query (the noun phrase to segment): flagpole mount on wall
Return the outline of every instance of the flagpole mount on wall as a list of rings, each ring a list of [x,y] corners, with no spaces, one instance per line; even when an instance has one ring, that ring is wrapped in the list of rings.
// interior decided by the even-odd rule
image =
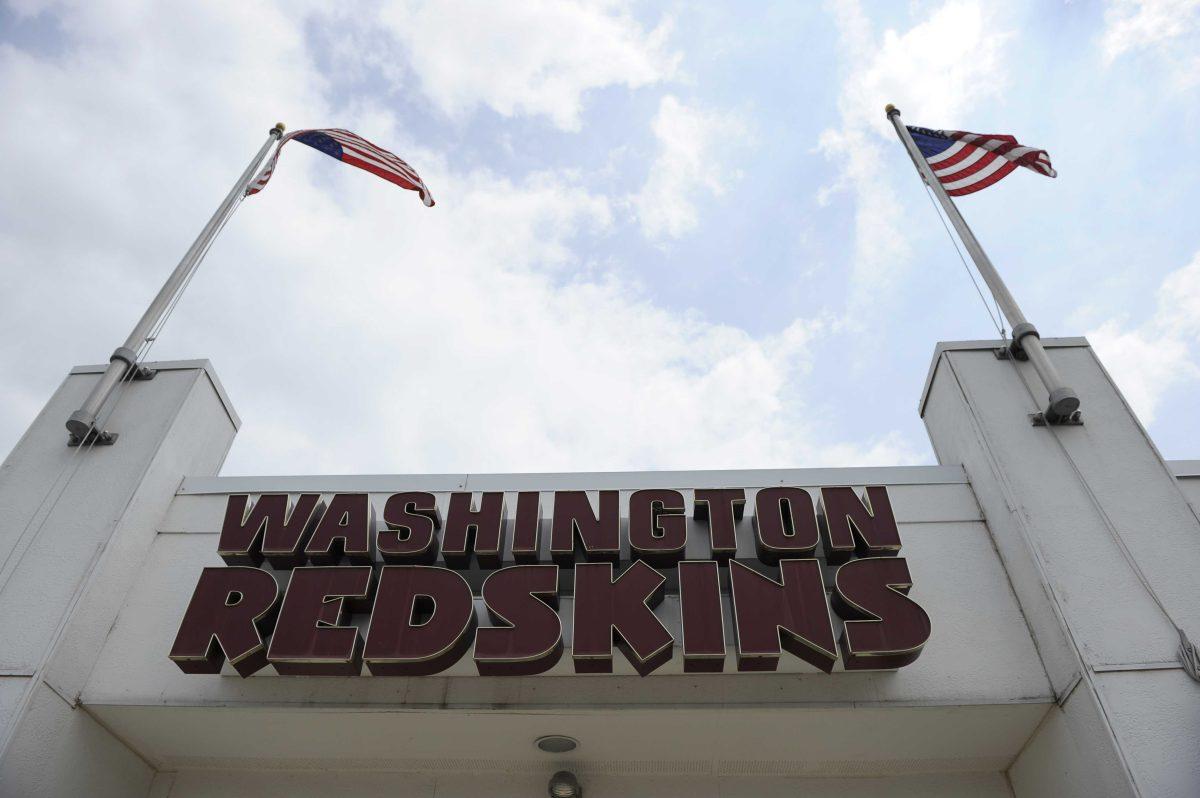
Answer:
[[[889,102],[884,109],[919,173],[935,195],[972,258],[979,272],[1012,329],[1011,354],[1018,359],[1030,361],[1049,394],[1046,409],[1031,416],[1033,425],[1081,424],[1080,400],[1075,391],[1066,385],[1057,369],[1047,356],[1036,327],[1030,323],[944,187],[917,146],[908,129],[902,122],[899,109]]]

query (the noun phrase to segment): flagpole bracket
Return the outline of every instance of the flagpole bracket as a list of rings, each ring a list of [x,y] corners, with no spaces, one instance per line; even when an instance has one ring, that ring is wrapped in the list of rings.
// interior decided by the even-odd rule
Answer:
[[[1031,425],[1035,427],[1058,426],[1083,426],[1082,414],[1080,410],[1075,410],[1068,416],[1064,418],[1056,420],[1050,418],[1046,412],[1040,412],[1028,414]]]
[[[110,357],[110,363],[118,360],[124,362],[127,367],[123,379],[131,381],[144,381],[152,379],[156,376],[157,370],[138,363],[136,352],[129,348],[123,346],[117,348]]]
[[[68,447],[74,448],[82,446],[92,447],[93,446],[105,446],[114,445],[120,434],[90,427],[85,434],[81,435],[74,433],[69,433]]]
[[[1012,338],[1009,348],[1012,357],[1020,361],[1028,361],[1028,355],[1024,349],[1021,342],[1027,336],[1031,335],[1040,339],[1040,335],[1035,326],[1028,322],[1023,322],[1014,326],[1012,332]]]

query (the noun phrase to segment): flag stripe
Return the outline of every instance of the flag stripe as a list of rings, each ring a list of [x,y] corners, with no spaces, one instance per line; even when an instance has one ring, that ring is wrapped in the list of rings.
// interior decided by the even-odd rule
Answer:
[[[344,149],[355,153],[358,158],[375,163],[379,167],[393,172],[416,185],[424,185],[415,171],[406,163],[392,154],[379,148],[362,138],[343,130],[331,131],[332,137],[341,142]]]
[[[985,170],[994,163],[1007,163],[1004,159],[990,153],[985,153],[984,157],[961,169],[942,175],[938,175],[939,180],[945,185],[949,186],[952,183],[958,183]]]
[[[357,167],[402,187],[412,190],[418,190],[411,180],[389,168],[380,166],[375,163],[363,160],[353,155],[345,155],[342,160],[346,163]]]
[[[1004,167],[1013,164],[999,157],[991,157],[985,165],[977,164],[963,171],[942,179],[943,184],[949,192],[967,187],[984,180]]]
[[[419,180],[415,172],[406,163],[389,152],[374,145],[368,141],[346,131],[332,130],[328,133],[334,139],[365,154],[373,156],[382,162],[389,164],[399,171],[409,173],[412,178]]]
[[[969,147],[963,150],[959,157],[942,162],[939,167],[934,169],[934,172],[944,183],[947,175],[956,173],[973,165],[985,158],[989,160],[997,157],[983,149],[975,147]]]
[[[368,162],[380,168],[396,174],[396,175],[412,182],[414,182],[412,173],[398,169],[393,165],[382,160],[369,153],[358,149],[349,145],[343,145],[343,161],[345,157],[352,156],[361,161]]]
[[[952,170],[955,165],[970,157],[975,156],[979,153],[986,152],[978,148],[962,143],[964,147],[953,156],[940,161],[935,166],[935,171],[941,171],[949,168]]]
[[[962,188],[946,191],[949,196],[964,196],[986,188],[998,182],[1017,168],[1017,164],[1000,160],[1001,168],[996,172],[989,176]]]

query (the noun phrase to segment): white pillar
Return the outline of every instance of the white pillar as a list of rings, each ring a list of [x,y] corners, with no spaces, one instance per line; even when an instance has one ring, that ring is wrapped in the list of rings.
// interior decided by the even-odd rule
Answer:
[[[122,796],[146,794],[154,774],[153,765],[140,758],[86,713],[77,700],[102,644],[156,534],[156,527],[184,475],[216,474],[240,424],[206,360],[147,365],[160,369],[155,379],[125,385],[106,428],[120,434],[116,444],[82,451],[69,448],[61,420],[80,404],[106,367],[78,367],[70,373],[0,468],[0,652],[0,796]]]
[[[1165,462],[1084,338],[1044,340],[1053,362],[1083,400],[1083,426],[1035,427],[1028,416],[1041,410],[1041,388],[1030,364],[995,358],[993,341],[942,343],[937,349],[920,409],[940,463],[965,466],[1059,701],[1008,771],[1016,796],[1200,796],[1200,683],[1190,680],[1176,658],[1178,636],[1151,592],[1194,641],[1200,633],[1200,523]]]

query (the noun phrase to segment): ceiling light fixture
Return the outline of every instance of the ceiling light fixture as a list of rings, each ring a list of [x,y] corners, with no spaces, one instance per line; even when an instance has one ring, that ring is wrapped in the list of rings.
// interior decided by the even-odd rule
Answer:
[[[541,751],[558,754],[566,753],[574,750],[579,746],[578,741],[573,738],[563,735],[548,735],[537,738],[535,744]]]
[[[582,798],[583,790],[576,776],[571,771],[557,771],[551,778],[548,785],[548,793],[551,798]]]

